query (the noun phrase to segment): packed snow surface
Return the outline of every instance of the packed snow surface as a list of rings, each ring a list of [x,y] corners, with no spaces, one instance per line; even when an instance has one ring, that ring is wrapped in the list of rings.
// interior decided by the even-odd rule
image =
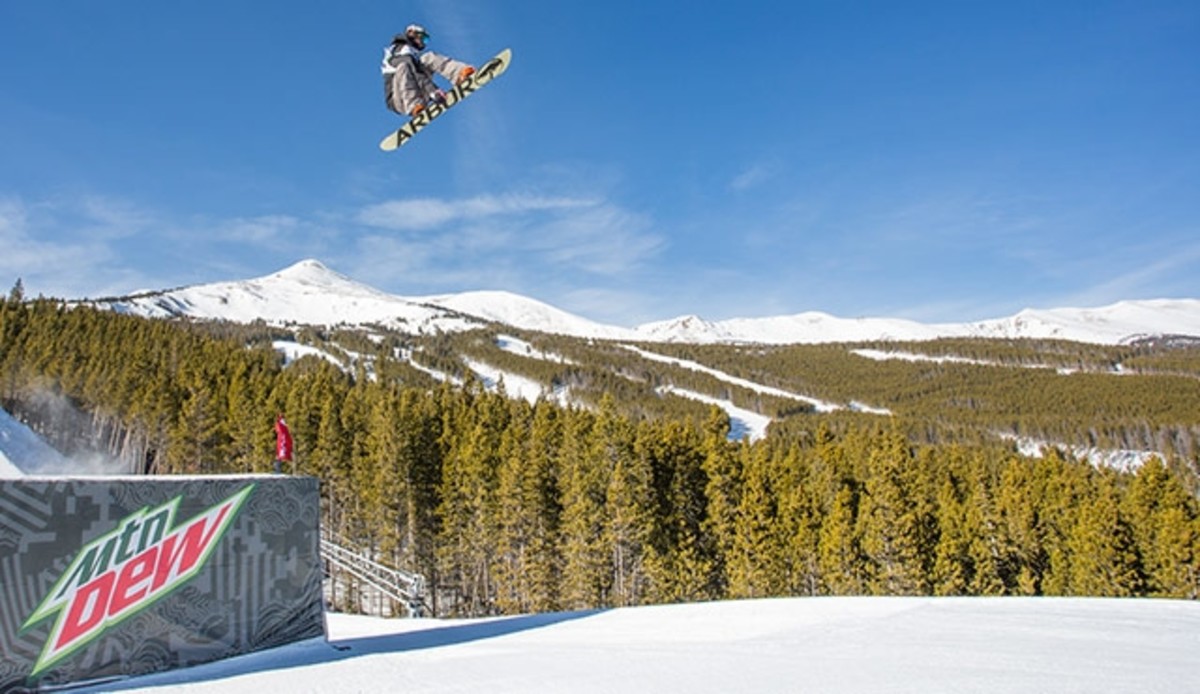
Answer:
[[[390,620],[329,614],[329,643],[320,639],[199,667],[108,684],[95,691],[264,692],[403,692],[407,694],[454,692],[520,693],[675,692],[725,694],[736,692],[910,693],[917,694],[1052,692],[1056,694],[1108,692],[1137,693],[1197,692],[1195,655],[1200,645],[1200,603],[1184,601],[1038,598],[795,598],[661,606],[474,620]]]

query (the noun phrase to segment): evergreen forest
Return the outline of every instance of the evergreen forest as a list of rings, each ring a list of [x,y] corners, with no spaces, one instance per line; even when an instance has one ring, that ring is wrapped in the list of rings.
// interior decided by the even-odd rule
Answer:
[[[152,320],[44,299],[26,300],[17,290],[0,304],[0,405],[68,455],[100,454],[144,475],[266,473],[273,468],[275,414],[285,414],[296,442],[292,472],[321,479],[324,529],[376,552],[382,562],[424,575],[431,589],[431,611],[440,616],[494,615],[720,599],[812,595],[1061,595],[1196,598],[1200,593],[1200,504],[1196,501],[1200,430],[1200,348],[1189,339],[1106,346],[1049,341],[945,340],[927,343],[790,346],[647,344],[634,346],[492,328],[425,337],[368,329]],[[682,390],[726,400],[773,418],[766,437],[735,439],[725,411],[676,394]],[[472,375],[472,361],[540,382],[553,397],[525,400]],[[1075,446],[1156,451],[1132,471],[1094,465],[1071,452]],[[301,343],[320,352],[288,362],[276,347],[279,341]],[[1051,443],[1036,458],[1019,453],[1010,437],[1026,437]],[[824,412],[789,392],[847,406]],[[864,357],[868,353],[920,353],[922,360]],[[530,347],[525,354],[499,346],[509,336]]]

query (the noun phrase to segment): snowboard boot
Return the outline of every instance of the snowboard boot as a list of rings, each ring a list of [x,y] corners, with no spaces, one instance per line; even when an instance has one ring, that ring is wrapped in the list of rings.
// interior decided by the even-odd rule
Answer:
[[[472,76],[475,72],[475,68],[471,66],[466,66],[460,70],[455,79],[455,86],[459,85]]]

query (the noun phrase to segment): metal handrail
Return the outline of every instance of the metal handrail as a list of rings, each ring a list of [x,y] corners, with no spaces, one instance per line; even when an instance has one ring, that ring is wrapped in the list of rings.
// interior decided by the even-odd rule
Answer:
[[[364,552],[347,549],[343,544],[350,544],[341,539],[340,543],[324,536],[320,542],[321,555],[326,561],[369,585],[388,597],[404,604],[409,612],[410,616],[420,616],[425,596],[425,578],[419,574],[407,572],[382,565],[372,559]]]

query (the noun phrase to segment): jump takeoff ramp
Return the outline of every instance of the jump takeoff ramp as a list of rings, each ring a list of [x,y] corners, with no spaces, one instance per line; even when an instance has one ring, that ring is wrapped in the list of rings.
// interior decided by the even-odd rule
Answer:
[[[271,476],[34,478],[0,479],[0,653],[0,691],[47,688],[180,668],[325,635],[318,520],[320,492],[315,478]]]

